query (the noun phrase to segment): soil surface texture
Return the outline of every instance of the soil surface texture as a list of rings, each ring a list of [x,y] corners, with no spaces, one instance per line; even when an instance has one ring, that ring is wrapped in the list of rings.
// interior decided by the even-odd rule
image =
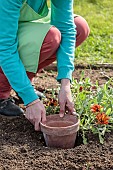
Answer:
[[[11,119],[0,117],[0,170],[113,170],[113,130],[111,133],[107,133],[105,137],[105,141],[103,145],[100,144],[97,137],[89,133],[88,136],[89,142],[87,145],[83,145],[80,138],[77,138],[76,144],[75,148],[69,149],[58,149],[50,148],[46,147],[43,136],[41,132],[36,132],[30,122],[23,116]],[[43,71],[34,78],[34,84],[35,88],[43,92],[48,89],[48,93],[50,88],[57,88],[58,84],[56,80],[56,72],[52,71]],[[92,82],[98,80],[100,85],[104,84],[109,78],[113,76],[113,69],[99,69],[95,70],[91,69],[84,69],[85,77],[90,77]],[[82,69],[77,69],[73,74],[74,78],[79,80]],[[12,91],[11,95],[13,96],[14,92]]]

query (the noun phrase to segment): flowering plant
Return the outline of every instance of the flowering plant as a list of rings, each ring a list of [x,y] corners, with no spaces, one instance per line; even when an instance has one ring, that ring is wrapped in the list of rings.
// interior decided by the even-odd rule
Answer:
[[[56,112],[59,112],[59,108],[58,99],[57,100],[56,96],[58,93],[57,94],[58,89],[49,89],[49,91],[51,95],[47,96],[46,95],[46,99],[45,97],[43,102],[45,106],[46,110],[46,115],[58,113]]]
[[[82,133],[83,143],[86,144],[87,142],[87,137],[86,139],[87,133],[87,132],[91,131],[94,134],[98,134],[100,143],[102,143],[103,145],[104,140],[104,136],[106,132],[110,132],[111,129],[113,129],[113,83],[112,79],[111,79],[102,86],[99,86],[98,82],[97,81],[94,85],[91,81],[90,78],[84,78],[84,71],[81,75],[80,81],[78,82],[77,80],[73,79],[72,84],[72,88],[71,86],[72,91],[73,99],[76,111],[79,114],[80,118],[80,130]],[[56,93],[55,89],[52,89],[52,96],[47,99],[44,101],[46,109],[47,114],[53,114],[57,112],[59,112],[59,107],[58,102],[56,97]]]
[[[113,127],[113,87],[112,89],[113,84],[112,79],[111,79],[102,86],[99,86],[98,82],[97,82],[94,84],[93,85],[89,77],[85,78],[84,77],[84,73],[82,73],[79,83],[77,80],[73,79],[72,86],[72,92],[76,111],[80,116],[80,128],[82,132],[83,139],[83,143],[87,143],[87,140],[86,135],[88,131],[90,131],[94,134],[98,134],[100,142],[101,143],[102,143],[103,145],[105,132],[110,132],[110,131]]]

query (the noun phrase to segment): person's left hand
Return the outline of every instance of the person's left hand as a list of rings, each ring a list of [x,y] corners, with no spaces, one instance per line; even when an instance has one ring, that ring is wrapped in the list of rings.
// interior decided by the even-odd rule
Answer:
[[[67,108],[68,112],[68,113],[74,114],[73,113],[75,112],[73,100],[72,102],[72,96],[70,86],[70,80],[66,79],[63,79],[61,83],[61,87],[58,97],[58,99],[60,107],[60,113],[59,111],[60,117],[63,117]]]

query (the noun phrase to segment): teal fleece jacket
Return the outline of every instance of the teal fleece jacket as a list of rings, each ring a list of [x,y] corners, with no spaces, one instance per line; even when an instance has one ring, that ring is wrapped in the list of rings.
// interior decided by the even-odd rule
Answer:
[[[20,10],[22,6],[23,0],[0,0],[0,67],[1,67],[9,82],[12,87],[18,94],[23,100],[25,105],[37,99],[38,97],[35,93],[30,81],[27,76],[24,66],[19,57],[19,56],[17,48],[18,42],[17,36],[18,26],[18,22],[20,14]],[[58,73],[57,80],[59,81],[64,78],[67,78],[71,80],[73,69],[74,71],[74,60],[75,40],[76,34],[75,27],[73,19],[73,0],[51,0],[51,24],[55,26],[60,30],[62,37],[61,43],[59,48],[57,52],[57,61]],[[27,3],[37,12],[46,0],[28,0]]]

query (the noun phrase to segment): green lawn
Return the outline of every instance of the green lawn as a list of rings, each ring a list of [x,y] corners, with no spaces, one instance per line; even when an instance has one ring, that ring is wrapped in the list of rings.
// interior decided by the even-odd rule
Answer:
[[[79,64],[82,63],[88,64],[101,63],[113,63],[113,0],[74,0],[74,12],[84,17],[87,21],[89,25],[90,29],[90,34],[88,38],[81,46],[77,48],[75,54],[75,59],[76,57],[75,63]]]

